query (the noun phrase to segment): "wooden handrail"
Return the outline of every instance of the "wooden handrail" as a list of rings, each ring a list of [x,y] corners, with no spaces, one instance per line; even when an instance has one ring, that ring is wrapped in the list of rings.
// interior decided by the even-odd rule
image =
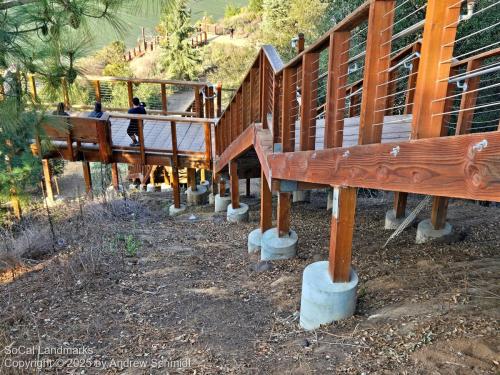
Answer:
[[[121,82],[144,83],[163,84],[170,85],[192,87],[202,87],[206,86],[209,82],[187,81],[176,80],[154,79],[132,78],[123,77],[103,76],[91,76],[84,76],[80,79],[85,79],[90,81],[113,82]]]

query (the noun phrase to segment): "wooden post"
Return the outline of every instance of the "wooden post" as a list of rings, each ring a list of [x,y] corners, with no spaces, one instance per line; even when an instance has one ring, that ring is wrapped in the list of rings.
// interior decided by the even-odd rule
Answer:
[[[350,44],[349,42],[350,32],[333,32],[330,36],[328,70],[327,94],[324,147],[327,148],[338,147],[342,147],[343,140],[344,114],[345,100],[347,92],[346,88],[348,76],[348,68],[349,52]]]
[[[446,98],[453,54],[453,46],[456,36],[457,21],[461,10],[461,4],[453,0],[428,0],[421,50],[421,54],[415,92],[415,99],[413,108],[412,131],[412,139],[438,137],[443,134],[445,114]],[[431,219],[434,229],[440,229],[444,226],[448,205],[447,198],[441,197],[434,197]]]
[[[280,91],[281,87],[280,80],[280,76],[273,74],[272,101],[272,127],[273,143],[279,143],[280,123],[279,113],[280,107]]]
[[[218,82],[216,87],[217,97],[217,117],[220,117],[222,113],[222,83],[220,82]]]
[[[298,35],[297,48],[297,54],[299,54],[303,52],[305,48],[305,38],[303,33],[299,33]]]
[[[119,190],[119,173],[118,164],[116,163],[111,163],[111,167],[112,183],[114,190],[117,191]]]
[[[251,190],[250,192],[251,184],[251,180],[252,179],[248,178],[246,180],[246,197],[250,197],[251,195]]]
[[[408,194],[404,192],[395,192],[394,203],[394,211],[396,219],[400,219],[405,217],[406,215],[406,210],[407,200]]]
[[[194,168],[187,168],[187,171],[188,187],[190,187],[192,192],[197,190],[196,177],[196,169]]]
[[[168,109],[168,102],[166,92],[166,86],[163,82],[161,85],[161,91],[162,109],[162,113],[163,115],[167,115]]]
[[[181,206],[180,192],[178,168],[174,165],[172,168],[172,183],[173,193],[174,207],[176,208],[180,208]]]
[[[331,224],[329,259],[329,272],[333,282],[349,282],[350,276],[352,249],[352,242],[354,226],[357,195],[357,189],[352,187],[334,187],[334,193]]]
[[[50,166],[49,161],[48,159],[42,159],[42,165],[44,178],[45,188],[46,193],[48,202],[53,203],[54,201],[53,191],[52,186],[52,175]]]
[[[91,176],[90,163],[87,161],[82,161],[82,165],[83,173],[85,184],[85,189],[87,194],[91,199],[92,197],[92,180]]]
[[[138,131],[138,137],[141,160],[141,165],[146,165],[145,145],[144,134],[144,123],[142,119],[137,119]]]
[[[131,81],[127,81],[127,87],[128,95],[129,107],[132,108],[133,106],[133,88],[132,83]]]
[[[178,149],[177,144],[176,125],[176,121],[171,121],[171,132],[172,154],[172,182],[174,205],[175,208],[181,208],[180,189],[179,183],[178,162]]]
[[[408,91],[406,97],[404,115],[413,113],[414,98],[417,79],[417,74],[418,76],[420,58],[414,58],[412,62],[412,67],[407,86]],[[412,49],[413,54],[417,52],[420,53],[421,51],[421,43],[417,42]]]
[[[300,151],[311,150],[315,150],[315,144],[316,115],[317,101],[318,76],[319,66],[319,53],[315,52],[305,53],[302,59],[302,73],[301,96],[301,104],[300,109],[301,113],[300,146]]]
[[[212,140],[211,123],[207,122],[202,126],[204,126],[204,130],[205,150],[205,159],[210,163],[212,159]]]
[[[206,181],[206,171],[203,167],[201,170],[200,168],[200,181],[202,182]]]
[[[439,230],[444,228],[445,226],[449,199],[444,197],[439,197],[435,196],[433,199],[433,203],[431,215],[431,221],[434,229]]]
[[[201,100],[198,86],[196,86],[194,87],[195,105],[195,110],[198,117],[203,117],[202,108],[202,102]]]
[[[231,204],[234,210],[235,209],[240,207],[239,186],[239,180],[237,172],[237,160],[231,160],[229,166],[230,175],[231,191]]]
[[[413,108],[412,131],[412,139],[428,138],[441,136],[444,113],[445,101],[453,54],[453,45],[456,35],[457,20],[460,14],[461,6],[454,0],[428,0],[421,50],[421,54],[415,93],[415,100]]]
[[[366,44],[366,54],[364,67],[363,92],[361,106],[359,140],[359,144],[363,144],[380,143],[382,135],[385,108],[385,100],[383,99],[387,94],[390,63],[391,43],[395,0],[375,0],[370,4],[368,24],[368,32]]]
[[[471,125],[474,115],[474,109],[477,99],[481,76],[478,76],[469,78],[465,81],[467,89],[462,95],[460,110],[457,121],[456,130],[456,135],[466,134],[470,133]],[[480,68],[482,64],[481,60],[470,60],[467,65],[467,72],[469,72]]]
[[[99,80],[95,80],[94,82],[94,86],[95,92],[96,102],[101,102],[101,91],[100,82]]]
[[[296,106],[294,104],[296,100],[295,96],[296,92],[296,80],[297,68],[285,68],[283,71],[282,87],[283,87],[282,101],[281,105],[282,111],[281,137],[282,145],[282,152],[289,152],[294,150],[295,142],[295,124],[297,112]]]
[[[258,121],[260,115],[259,100],[259,78],[258,76],[259,72],[259,68],[252,67],[250,70],[250,96],[251,118],[251,122]]]
[[[272,226],[272,194],[264,172],[261,168],[260,190],[261,194],[260,200],[261,198],[260,205],[260,228],[262,233],[271,228]]]
[[[290,211],[291,207],[292,193],[284,192],[279,192],[278,199],[278,205],[277,226],[278,232],[280,237],[288,236],[290,232]]]

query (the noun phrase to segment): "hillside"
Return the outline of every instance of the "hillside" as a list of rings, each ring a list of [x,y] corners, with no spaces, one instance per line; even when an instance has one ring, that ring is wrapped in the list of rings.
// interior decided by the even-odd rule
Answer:
[[[156,25],[158,24],[160,12],[156,6],[151,6],[141,14],[135,14],[131,12],[122,11],[119,15],[123,23],[123,32],[119,35],[110,25],[104,25],[98,20],[90,25],[95,41],[92,45],[92,51],[98,50],[115,40],[123,40],[128,47],[135,45],[141,32],[141,27],[146,27],[146,34],[153,34]],[[232,4],[238,6],[245,6],[248,0],[191,0],[192,21],[194,23],[200,19],[205,15],[212,16],[215,20],[224,16],[224,10],[227,4]]]

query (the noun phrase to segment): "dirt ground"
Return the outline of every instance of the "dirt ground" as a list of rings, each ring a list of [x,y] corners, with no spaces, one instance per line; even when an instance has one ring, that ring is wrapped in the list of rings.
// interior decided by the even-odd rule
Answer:
[[[353,247],[353,264],[360,277],[357,310],[354,317],[308,333],[298,327],[302,271],[309,263],[327,258],[330,212],[326,210],[326,193],[314,192],[311,203],[293,204],[292,225],[299,237],[298,257],[291,260],[260,264],[258,256],[248,256],[246,248],[247,234],[258,226],[259,202],[256,196],[241,199],[252,207],[248,224],[230,224],[210,206],[191,208],[182,216],[170,219],[165,212],[171,198],[167,193],[140,194],[134,198],[94,202],[71,201],[52,209],[54,233],[52,253],[40,252],[14,271],[4,272],[0,288],[0,374],[36,373],[35,369],[12,368],[12,360],[63,360],[41,366],[41,373],[102,374],[153,374],[176,373],[203,374],[312,374],[341,373],[364,374],[494,374],[500,371],[498,327],[500,290],[498,281],[500,238],[500,207],[484,207],[472,202],[454,201],[450,203],[449,220],[454,226],[456,235],[439,242],[421,245],[414,245],[416,226],[410,227],[384,249],[383,245],[391,232],[383,231],[384,215],[392,201],[389,194],[360,194]],[[79,348],[86,353],[39,354],[45,348]],[[31,220],[34,227],[48,228],[43,210]],[[41,348],[36,354],[12,353],[15,348],[33,346]],[[412,209],[422,197],[416,197],[408,202]],[[418,217],[424,218],[430,215],[427,208]]]

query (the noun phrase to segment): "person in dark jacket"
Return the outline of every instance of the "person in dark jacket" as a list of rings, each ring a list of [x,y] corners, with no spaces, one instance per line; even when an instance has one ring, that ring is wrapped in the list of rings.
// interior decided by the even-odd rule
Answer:
[[[65,108],[64,103],[61,102],[57,104],[57,108],[56,111],[53,111],[52,115],[65,116],[69,116],[69,115],[66,111],[65,113]]]
[[[131,119],[129,125],[127,129],[127,133],[133,142],[129,146],[139,146],[139,141],[137,140],[138,132],[138,123],[137,119]],[[133,101],[133,108],[130,108],[128,111],[129,114],[146,114],[145,105],[136,97],[134,97],[132,103]]]
[[[88,117],[95,118],[101,118],[103,114],[102,107],[101,103],[99,102],[95,102],[95,104],[94,111],[91,112]]]

